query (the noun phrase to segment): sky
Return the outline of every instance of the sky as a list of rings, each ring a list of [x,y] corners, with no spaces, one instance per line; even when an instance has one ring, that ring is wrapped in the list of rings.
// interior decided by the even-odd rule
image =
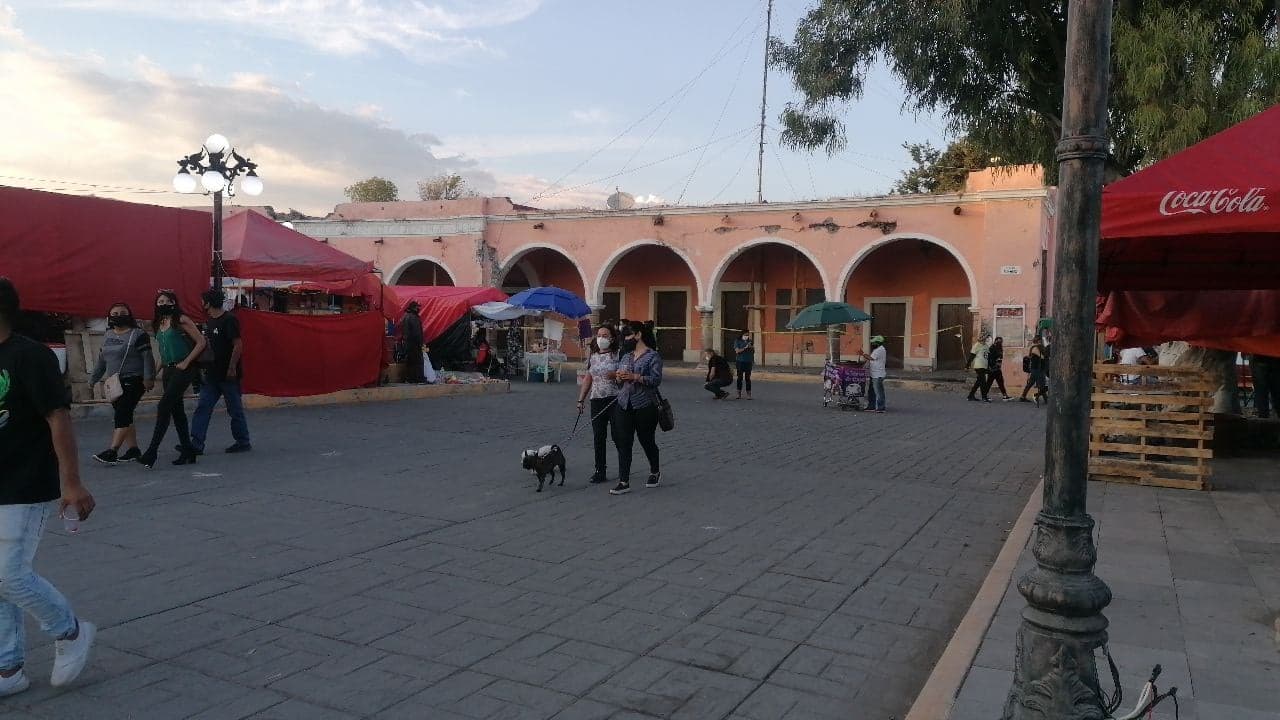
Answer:
[[[394,180],[403,199],[417,199],[416,180],[458,171],[476,191],[546,208],[602,207],[615,188],[630,192],[643,204],[702,204],[754,201],[766,0],[651,0],[646,3],[602,3],[597,0],[222,0],[210,3],[145,0],[0,0],[0,137],[0,183],[169,205],[199,206],[208,199],[171,191],[177,158],[195,152],[210,133],[220,132],[257,165],[266,188],[260,197],[235,200],[322,215],[344,200],[343,188],[373,174]],[[785,74],[769,72],[763,197],[771,202],[884,194],[909,163],[904,142],[947,142],[944,119],[902,111],[900,86],[886,70],[875,71],[864,97],[845,109],[849,148],[835,156],[790,150],[778,144],[778,112],[795,94]],[[775,0],[772,35],[788,38],[813,0]]]

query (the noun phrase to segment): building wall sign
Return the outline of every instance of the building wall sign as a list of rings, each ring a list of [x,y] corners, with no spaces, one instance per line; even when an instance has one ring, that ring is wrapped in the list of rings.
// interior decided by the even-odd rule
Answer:
[[[1022,275],[1022,266],[1012,265],[1001,266],[1001,275]]]
[[[992,337],[1002,337],[1006,347],[1025,347],[1026,341],[1025,305],[995,305]]]

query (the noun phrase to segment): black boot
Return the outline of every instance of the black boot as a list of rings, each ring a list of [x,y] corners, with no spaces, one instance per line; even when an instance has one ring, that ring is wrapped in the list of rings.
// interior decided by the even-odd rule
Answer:
[[[198,453],[193,449],[188,447],[182,449],[178,458],[173,461],[173,465],[178,466],[192,464],[196,464]]]

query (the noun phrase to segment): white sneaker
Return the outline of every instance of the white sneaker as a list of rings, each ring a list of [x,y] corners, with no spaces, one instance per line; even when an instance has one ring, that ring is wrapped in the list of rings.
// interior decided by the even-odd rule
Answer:
[[[88,621],[79,621],[79,631],[77,637],[73,640],[59,640],[55,642],[56,656],[51,679],[51,685],[58,687],[67,685],[75,681],[86,665],[96,633],[96,626]]]
[[[15,695],[28,689],[30,684],[24,670],[20,669],[15,674],[7,678],[0,677],[0,697]]]

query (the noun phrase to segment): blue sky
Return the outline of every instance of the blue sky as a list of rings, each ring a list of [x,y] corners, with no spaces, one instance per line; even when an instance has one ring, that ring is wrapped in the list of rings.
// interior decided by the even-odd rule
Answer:
[[[399,183],[402,198],[414,198],[413,180],[447,170],[463,172],[477,189],[548,207],[599,206],[615,186],[657,202],[692,204],[753,200],[763,34],[764,0],[654,0],[644,5],[570,0],[407,1],[353,0],[227,0],[213,5],[166,0],[13,0],[0,7],[0,73],[19,80],[0,90],[9,113],[0,117],[0,130],[26,140],[1,171],[3,182],[175,204],[199,204],[199,199],[166,192],[178,155],[194,151],[207,133],[220,130],[263,167],[263,203],[321,213],[341,201],[344,184],[374,173]],[[864,98],[846,111],[850,148],[837,156],[789,151],[777,144],[776,130],[766,130],[765,198],[775,201],[882,193],[907,163],[903,141],[946,142],[942,118],[901,113],[897,82],[879,71]],[[788,37],[811,0],[776,0],[773,34]],[[793,93],[786,77],[771,72],[769,125]]]

